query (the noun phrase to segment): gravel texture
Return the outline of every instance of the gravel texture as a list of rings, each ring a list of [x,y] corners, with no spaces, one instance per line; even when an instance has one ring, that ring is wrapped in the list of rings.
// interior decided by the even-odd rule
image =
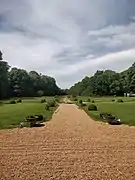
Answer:
[[[54,113],[52,120],[46,123],[46,126],[42,127],[5,130],[0,130],[0,180],[71,180],[135,180],[135,127],[130,127],[122,125],[120,126],[112,126],[91,120],[83,110],[80,110],[76,105],[61,104],[56,113]]]

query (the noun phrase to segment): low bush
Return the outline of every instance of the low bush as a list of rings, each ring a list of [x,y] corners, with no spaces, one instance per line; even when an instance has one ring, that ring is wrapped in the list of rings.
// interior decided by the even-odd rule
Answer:
[[[11,104],[16,104],[16,101],[14,100],[12,100],[8,103]]]
[[[97,106],[93,104],[89,104],[88,107],[88,111],[97,111]]]
[[[22,101],[19,97],[16,101],[16,103],[21,103]]]
[[[92,99],[92,103],[95,103],[94,99],[93,101]]]
[[[91,102],[90,98],[89,100],[88,98],[87,102]]]
[[[48,106],[51,107],[55,107],[56,103],[54,100],[50,100],[48,101],[47,102]]]
[[[117,102],[119,103],[123,103],[124,101],[122,99],[118,99]]]
[[[84,102],[81,100],[79,100],[79,104],[82,104]]]
[[[46,101],[47,100],[43,99],[42,98],[41,103],[45,103]]]
[[[86,107],[86,104],[85,103],[81,103],[80,106],[82,107]]]
[[[60,101],[60,97],[59,96],[55,96],[54,101],[59,103]]]
[[[49,111],[47,110],[49,110],[49,106],[47,102],[45,105],[45,110]]]
[[[78,101],[78,99],[74,97],[73,99],[72,97],[72,101]]]
[[[112,99],[112,102],[115,102],[115,99]]]

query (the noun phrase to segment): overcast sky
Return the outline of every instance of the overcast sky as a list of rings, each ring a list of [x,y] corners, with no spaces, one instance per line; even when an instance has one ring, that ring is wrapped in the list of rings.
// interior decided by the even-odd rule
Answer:
[[[57,81],[57,84],[63,88],[69,87],[87,75],[90,76],[98,69],[112,69],[118,71],[120,71],[130,66],[135,60],[135,0],[48,0],[0,0],[0,48],[4,54],[4,59],[9,62],[10,65],[29,70],[34,70],[55,77]]]

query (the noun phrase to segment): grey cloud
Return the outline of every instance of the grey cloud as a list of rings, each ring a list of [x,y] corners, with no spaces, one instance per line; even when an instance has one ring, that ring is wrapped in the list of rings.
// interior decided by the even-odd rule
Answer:
[[[69,86],[73,83],[86,75],[91,75],[97,68],[111,68],[115,69],[115,64],[118,70],[119,70],[128,66],[133,60],[135,55],[133,50],[135,46],[135,23],[134,19],[135,15],[135,1],[133,0],[89,0],[68,0],[70,1],[62,0],[51,1],[43,0],[0,0],[0,47],[4,52],[5,59],[9,61],[10,65],[25,68],[29,70],[34,69],[40,72],[56,77],[59,84],[63,87]],[[124,66],[122,68],[119,63],[123,61]],[[128,62],[125,58],[124,57],[128,58]]]

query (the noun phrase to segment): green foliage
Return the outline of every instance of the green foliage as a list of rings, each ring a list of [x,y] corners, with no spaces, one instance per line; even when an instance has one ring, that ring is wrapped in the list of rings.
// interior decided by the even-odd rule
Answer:
[[[99,121],[100,119],[101,121],[100,114],[100,113],[107,112],[105,113],[110,113],[116,115],[121,120],[122,124],[134,125],[135,127],[135,119],[134,121],[135,114],[135,110],[134,112],[135,106],[135,102],[131,100],[133,100],[133,98],[124,98],[124,103],[110,103],[111,99],[112,98],[108,99],[110,98],[98,98],[98,100],[102,99],[100,100],[102,101],[97,101],[99,102],[95,104],[98,106],[98,111],[88,111],[86,108],[86,112],[94,119]]]
[[[48,111],[50,107],[48,103],[46,103],[45,106],[45,110],[47,110]]]
[[[16,104],[16,101],[14,100],[12,100],[8,103],[11,104]]]
[[[44,95],[47,96],[51,96],[65,94],[67,93],[67,90],[60,89],[57,85],[55,79],[52,77],[40,74],[39,75],[36,71],[32,71],[28,72],[26,70],[17,68],[11,68],[9,71],[9,66],[7,62],[3,60],[2,59],[2,53],[0,50],[0,100],[5,98],[20,97],[33,97],[38,96],[40,97]]]
[[[84,103],[83,102],[80,98],[79,103],[80,104]]]
[[[88,100],[87,98],[87,102],[91,102],[91,101],[90,97]]]
[[[45,103],[46,101],[46,99],[41,99],[41,103]]]
[[[81,103],[80,106],[82,107],[86,107],[87,105],[85,103]]]
[[[97,106],[93,104],[89,104],[88,107],[88,111],[97,111]]]
[[[43,90],[39,90],[37,93],[38,96],[41,97],[44,95],[44,91]]]
[[[55,95],[54,98],[57,99],[60,97],[57,95]]]
[[[60,102],[60,98],[58,97],[59,98],[55,98],[55,102],[59,103]]]
[[[112,99],[112,102],[115,102],[115,99]]]
[[[95,103],[94,99],[93,101],[92,99],[92,103]]]
[[[122,99],[118,99],[117,102],[119,103],[123,103],[124,101]]]
[[[16,101],[16,103],[21,103],[22,101],[22,99],[18,98]]]
[[[36,99],[30,98],[32,99],[28,98],[30,99],[23,99],[23,103],[21,105],[17,104],[16,105],[8,104],[4,104],[4,101],[2,106],[0,106],[0,129],[6,128],[10,128],[19,127],[17,126],[21,123],[19,122],[24,122],[24,117],[32,115],[41,114],[45,117],[46,117],[45,121],[47,121],[51,119],[53,113],[56,109],[56,107],[49,108],[49,112],[48,110],[45,110],[45,106],[43,104],[39,103],[39,98],[34,98]],[[47,99],[52,99],[52,97],[50,97]]]
[[[85,96],[93,96],[91,95],[100,96],[111,96],[109,95],[123,96],[125,92],[131,93],[135,93],[135,62],[130,68],[125,71],[121,72],[122,73],[117,73],[114,71],[109,70],[101,71],[98,70],[92,77],[85,77],[82,81],[77,83],[69,89],[69,93],[72,95]]]
[[[56,104],[55,100],[51,100],[47,101],[48,106],[51,107],[55,107],[56,105]]]
[[[9,86],[8,77],[8,71],[9,67],[8,63],[2,60],[2,53],[0,50],[0,100],[8,96],[8,90]]]

